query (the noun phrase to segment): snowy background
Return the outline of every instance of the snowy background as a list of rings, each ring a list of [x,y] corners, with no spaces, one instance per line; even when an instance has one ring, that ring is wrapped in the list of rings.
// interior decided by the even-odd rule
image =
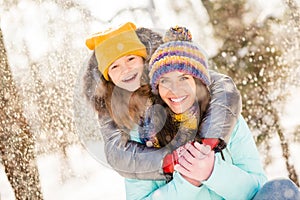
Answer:
[[[91,11],[93,18],[89,18],[88,22],[81,18],[77,12],[70,10],[62,16],[61,14],[62,10],[50,3],[41,4],[37,4],[37,1],[23,0],[8,10],[3,8],[5,0],[0,0],[1,26],[6,44],[10,64],[16,77],[21,79],[22,74],[18,73],[17,69],[23,70],[28,60],[23,56],[16,54],[22,52],[22,49],[18,49],[19,43],[26,42],[32,61],[38,62],[42,56],[46,56],[50,48],[62,48],[65,44],[61,44],[60,40],[66,32],[74,36],[72,47],[81,52],[82,63],[87,59],[88,52],[84,45],[84,39],[88,34],[99,31],[99,20],[108,27],[126,21],[133,21],[139,26],[160,29],[164,29],[175,24],[185,25],[190,28],[193,35],[196,40],[203,40],[203,45],[208,51],[209,55],[214,55],[217,45],[210,36],[212,31],[209,26],[205,27],[202,34],[193,31],[194,23],[200,23],[207,24],[207,14],[199,1],[193,1],[195,6],[199,6],[199,13],[203,14],[202,22],[195,22],[189,19],[194,16],[185,15],[179,18],[175,16],[173,12],[169,12],[168,7],[169,1],[155,1],[157,15],[160,15],[154,23],[149,19],[151,16],[143,15],[139,18],[134,18],[125,12],[119,17],[109,22],[118,11],[123,8],[145,7],[150,1],[135,0],[131,1],[120,0],[111,2],[95,0],[86,1],[82,0],[74,1],[85,9]],[[43,193],[45,200],[56,200],[69,199],[76,200],[86,199],[90,200],[97,199],[125,199],[125,193],[123,179],[115,172],[84,148],[82,146],[74,144],[67,148],[67,160],[63,159],[61,154],[57,152],[42,154],[38,157],[38,165]],[[289,97],[288,103],[282,110],[282,125],[287,130],[291,129],[300,124],[300,88],[290,88],[293,95]],[[278,0],[267,1],[261,0],[250,0],[249,4],[255,7],[256,12],[252,16],[256,16],[258,21],[263,19],[269,15],[278,15],[282,14],[282,2]],[[285,164],[281,157],[280,147],[278,138],[274,138],[274,142],[272,151],[273,161],[266,169],[266,173],[270,179],[278,177],[286,177],[287,173],[285,169]],[[14,200],[14,195],[6,176],[2,165],[0,165],[0,200]],[[300,159],[299,155],[300,149],[299,144],[291,145],[291,157],[299,175],[300,173]],[[45,23],[47,18],[54,18],[53,24],[60,26],[60,30],[54,29],[52,33],[46,31],[48,24]],[[66,28],[62,21],[67,21],[69,24]]]

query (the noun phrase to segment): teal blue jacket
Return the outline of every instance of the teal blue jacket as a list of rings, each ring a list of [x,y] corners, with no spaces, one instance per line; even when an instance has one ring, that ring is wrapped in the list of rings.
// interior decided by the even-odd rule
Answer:
[[[233,131],[228,143],[227,148],[223,150],[225,161],[221,158],[220,153],[216,153],[215,156],[216,157],[213,171],[208,180],[202,182],[202,186],[198,187],[195,186],[186,181],[179,173],[175,172],[173,176],[174,178],[168,184],[164,181],[143,180],[131,179],[125,179],[126,195],[127,200],[147,199],[160,200],[165,200],[169,199],[176,200],[188,199],[190,200],[194,199],[217,200],[223,199],[230,200],[244,200],[251,199],[267,180],[266,176],[263,169],[257,148],[252,135],[243,117],[240,117]]]

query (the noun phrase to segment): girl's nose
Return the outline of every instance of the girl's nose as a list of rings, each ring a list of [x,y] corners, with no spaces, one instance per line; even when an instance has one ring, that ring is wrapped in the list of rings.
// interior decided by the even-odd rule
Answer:
[[[129,70],[131,70],[132,66],[128,63],[127,62],[123,62],[122,65],[122,71],[125,72]]]

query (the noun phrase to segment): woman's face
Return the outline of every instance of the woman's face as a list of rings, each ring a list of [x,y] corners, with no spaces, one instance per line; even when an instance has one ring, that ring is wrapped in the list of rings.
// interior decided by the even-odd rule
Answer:
[[[193,76],[178,71],[174,71],[165,74],[161,77],[158,83],[158,90],[160,95],[163,100],[169,107],[174,113],[179,114],[184,112],[188,110],[194,103],[196,99],[196,83],[193,77]]]
[[[144,66],[144,62],[142,57],[134,55],[128,55],[120,58],[110,65],[108,70],[108,74],[113,83],[119,87],[129,91],[133,91],[137,90],[140,86],[140,80],[143,72]]]

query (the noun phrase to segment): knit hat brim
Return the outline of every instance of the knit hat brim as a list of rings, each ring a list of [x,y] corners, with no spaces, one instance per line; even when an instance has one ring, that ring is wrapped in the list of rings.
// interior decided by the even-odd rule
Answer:
[[[86,44],[88,48],[95,51],[96,58],[98,63],[98,67],[99,71],[103,74],[103,77],[107,80],[109,80],[108,71],[109,66],[115,61],[120,58],[127,55],[136,55],[145,58],[147,57],[147,53],[146,48],[139,39],[135,31],[137,27],[133,23],[128,22],[115,29],[109,29],[106,31],[94,34],[86,40]]]
[[[102,45],[97,46],[95,50],[96,56],[98,63],[98,67],[101,72],[106,80],[109,80],[108,71],[110,65],[118,59],[124,56],[129,55],[136,55],[145,58],[147,57],[147,53],[146,48],[140,41],[137,37],[135,31],[134,34],[131,32],[125,32],[113,37],[108,39],[101,44]]]
[[[177,71],[190,75],[198,79],[205,85],[210,85],[210,81],[208,71],[203,67],[197,67],[187,64],[181,63],[177,63],[175,64],[165,64],[157,69],[153,74],[152,78],[150,83],[152,87],[152,91],[155,93],[157,93],[157,87],[159,79],[165,74],[170,72]]]
[[[171,41],[160,46],[155,52],[152,56],[149,66],[150,70],[149,75],[151,87],[153,92],[157,93],[157,87],[159,79],[165,74],[174,71],[179,71],[191,75],[195,78],[199,79],[204,85],[209,86],[210,84],[210,77],[208,71],[207,60],[206,53],[199,47],[192,42],[184,41]]]

